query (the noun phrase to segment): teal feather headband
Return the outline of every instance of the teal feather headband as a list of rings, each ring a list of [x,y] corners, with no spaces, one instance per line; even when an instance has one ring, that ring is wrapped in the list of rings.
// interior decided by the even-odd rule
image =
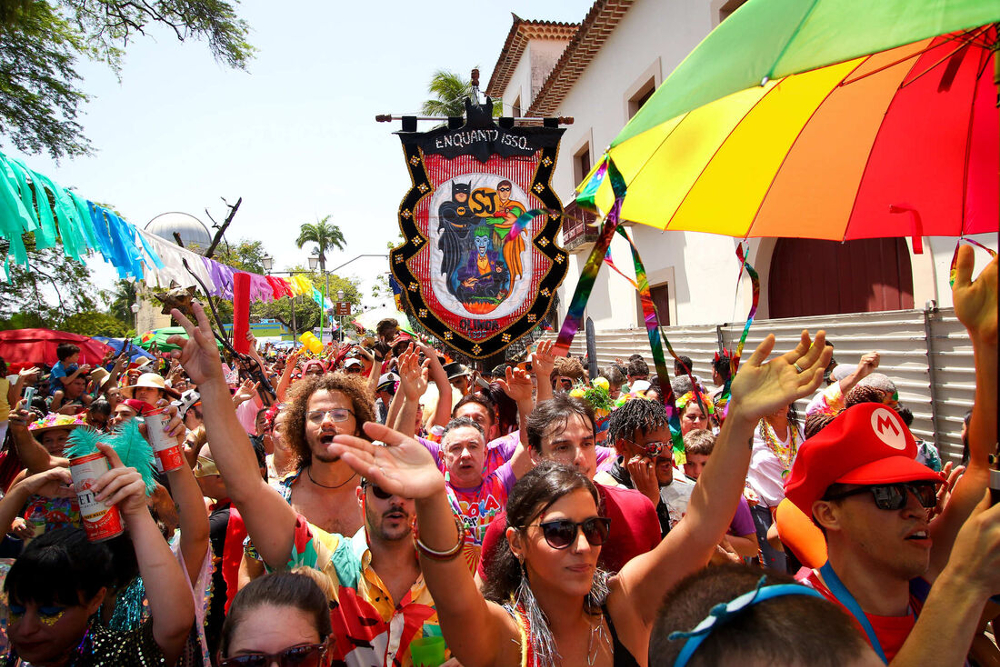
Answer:
[[[154,453],[152,447],[140,433],[138,419],[132,419],[110,433],[100,433],[89,427],[78,427],[70,434],[64,455],[72,459],[99,452],[96,445],[100,442],[113,448],[125,466],[135,468],[140,474],[144,482],[147,496],[151,495],[157,485],[153,477]]]

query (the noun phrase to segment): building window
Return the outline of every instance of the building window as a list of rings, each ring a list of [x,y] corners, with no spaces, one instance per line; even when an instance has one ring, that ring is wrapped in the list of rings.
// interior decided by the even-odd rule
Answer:
[[[592,166],[590,152],[590,146],[588,141],[574,156],[574,171],[575,183],[579,184],[590,171]]]
[[[662,284],[651,286],[650,291],[651,298],[656,308],[660,326],[670,326],[670,316],[669,283],[662,283]]]
[[[720,23],[727,18],[747,1],[745,0],[727,0],[719,10],[719,21]]]
[[[633,117],[651,96],[655,91],[655,80],[651,77],[646,83],[642,85],[634,95],[628,100],[628,108],[629,118]]]
[[[515,99],[512,106],[512,117],[521,117],[521,98],[519,94]]]

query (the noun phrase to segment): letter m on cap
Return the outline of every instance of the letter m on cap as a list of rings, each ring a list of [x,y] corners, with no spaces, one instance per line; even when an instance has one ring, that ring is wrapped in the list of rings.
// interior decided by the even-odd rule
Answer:
[[[876,419],[876,430],[881,434],[885,434],[887,429],[891,429],[893,435],[898,437],[900,433],[898,428],[891,417],[879,414]]]

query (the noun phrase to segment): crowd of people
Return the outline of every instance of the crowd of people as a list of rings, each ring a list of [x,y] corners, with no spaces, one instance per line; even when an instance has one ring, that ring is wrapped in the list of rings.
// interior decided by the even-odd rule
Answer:
[[[385,319],[370,340],[328,345],[321,355],[251,344],[247,359],[221,356],[205,311],[196,303],[193,320],[173,310],[186,335],[171,337],[172,355],[138,363],[111,354],[96,368],[79,363],[79,347],[63,344],[51,369],[30,360],[9,368],[0,359],[0,522],[4,612],[0,618],[6,665],[217,665],[228,667],[410,666],[689,665],[1000,665],[992,624],[1000,612],[1000,509],[990,507],[989,477],[997,440],[997,259],[974,280],[971,248],[960,249],[953,301],[975,351],[976,397],[963,429],[964,465],[944,464],[934,444],[914,438],[893,380],[880,372],[877,351],[838,364],[824,332],[803,332],[795,348],[779,352],[769,335],[732,375],[729,351],[718,351],[711,379],[694,376],[692,359],[677,357],[670,388],[662,386],[639,354],[609,365],[592,378],[579,358],[555,356],[552,342],[540,342],[527,357],[476,372]],[[118,509],[125,530],[95,538],[95,503]],[[108,470],[81,487],[75,468],[95,456]],[[164,441],[178,445],[183,459],[175,468],[153,453]],[[152,444],[141,456],[107,444],[132,437]],[[89,458],[77,455],[86,442],[98,443]],[[663,405],[672,396],[677,419]]]

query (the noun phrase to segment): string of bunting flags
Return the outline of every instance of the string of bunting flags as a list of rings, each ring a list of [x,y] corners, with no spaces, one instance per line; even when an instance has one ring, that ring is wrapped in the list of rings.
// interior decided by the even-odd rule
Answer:
[[[0,153],[0,236],[10,242],[4,265],[6,279],[10,282],[10,263],[31,268],[22,234],[33,234],[36,249],[46,249],[60,244],[67,258],[82,262],[86,256],[99,255],[116,269],[120,279],[144,280],[149,287],[164,288],[195,285],[192,272],[208,287],[210,296],[233,300],[233,279],[237,269],[200,255],[139,229],[110,210],[58,185],[54,180],[29,168],[21,161]],[[334,306],[305,276],[297,275],[287,278],[245,272],[250,276],[250,298],[254,301],[267,302],[286,297],[307,296],[326,310]]]

